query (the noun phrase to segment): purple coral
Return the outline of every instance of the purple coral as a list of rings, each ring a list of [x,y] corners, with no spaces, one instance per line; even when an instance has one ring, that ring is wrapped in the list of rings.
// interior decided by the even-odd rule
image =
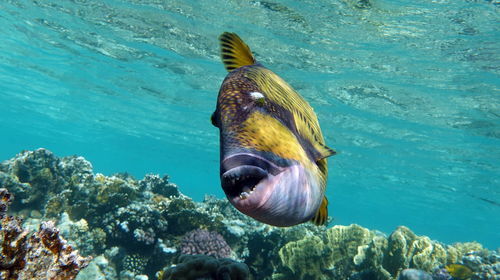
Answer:
[[[184,254],[194,255],[197,254],[207,255],[211,255],[217,258],[228,258],[231,254],[231,248],[220,234],[216,232],[213,232],[201,229],[197,229],[187,233],[184,236],[181,243],[181,253]]]

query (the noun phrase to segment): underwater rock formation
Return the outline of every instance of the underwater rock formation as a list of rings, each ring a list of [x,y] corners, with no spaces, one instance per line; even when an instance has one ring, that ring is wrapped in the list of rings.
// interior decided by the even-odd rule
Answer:
[[[287,228],[272,227],[258,222],[240,213],[224,199],[206,196],[203,202],[197,202],[182,194],[177,186],[169,181],[169,177],[149,174],[139,181],[127,174],[104,175],[93,173],[92,165],[82,157],[73,156],[58,158],[45,148],[34,151],[25,151],[11,159],[0,163],[0,186],[1,190],[0,213],[3,217],[2,234],[19,241],[12,246],[31,240],[26,230],[21,229],[21,219],[5,217],[5,209],[10,202],[7,192],[16,197],[9,209],[25,218],[25,225],[35,229],[43,225],[45,234],[37,238],[48,238],[52,224],[42,223],[48,219],[57,219],[61,234],[84,253],[95,257],[79,279],[155,279],[157,272],[165,280],[188,267],[193,275],[200,275],[224,262],[213,257],[178,257],[183,253],[202,253],[222,257],[230,256],[238,261],[236,271],[244,265],[250,278],[267,280],[294,279],[309,279],[394,280],[404,276],[412,269],[431,274],[434,279],[447,279],[453,273],[445,268],[452,264],[465,265],[472,270],[471,280],[500,278],[500,252],[490,252],[475,242],[446,245],[415,234],[407,227],[400,227],[388,236],[356,225],[344,226],[339,225],[329,228],[305,224]],[[211,238],[202,239],[198,246],[194,240],[197,233],[209,238],[208,232],[216,232]],[[1,259],[0,264],[17,263],[15,256]],[[82,267],[89,261],[80,261]]]
[[[225,258],[218,259],[212,256],[202,255],[181,255],[177,264],[165,269],[159,273],[158,280],[195,280],[199,279],[214,280],[245,280],[249,279],[249,270],[247,265]]]
[[[82,257],[59,235],[59,231],[55,226],[53,221],[42,222],[38,231],[34,233],[29,232],[22,227],[22,219],[4,214],[6,210],[6,206],[10,201],[10,193],[5,189],[0,187],[1,208],[1,222],[0,241],[1,247],[0,270],[0,279],[30,279],[35,280],[39,279],[62,280],[67,280],[74,279],[81,269],[86,267],[91,258],[86,258]]]

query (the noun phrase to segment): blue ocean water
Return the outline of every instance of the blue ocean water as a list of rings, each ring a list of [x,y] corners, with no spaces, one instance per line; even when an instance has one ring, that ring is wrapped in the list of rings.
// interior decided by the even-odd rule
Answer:
[[[59,156],[80,154],[93,163],[95,171],[103,173],[128,172],[139,178],[148,173],[169,174],[185,194],[200,201],[206,193],[223,197],[218,178],[218,131],[210,123],[218,89],[226,73],[219,60],[217,36],[224,31],[236,32],[249,44],[259,60],[294,86],[315,108],[328,144],[339,152],[329,162],[330,173],[327,193],[334,225],[355,223],[388,233],[401,224],[418,233],[446,243],[477,240],[492,249],[500,247],[500,21],[498,1],[370,1],[366,0],[310,1],[240,1],[236,0],[190,1],[126,0],[22,1],[0,2],[0,24],[3,36],[0,42],[0,160],[9,159],[23,149],[48,148]]]

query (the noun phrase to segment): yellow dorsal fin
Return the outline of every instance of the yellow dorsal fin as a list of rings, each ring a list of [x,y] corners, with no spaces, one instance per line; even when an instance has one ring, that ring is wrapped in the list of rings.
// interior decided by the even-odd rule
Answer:
[[[237,34],[234,33],[224,32],[219,38],[221,49],[221,58],[223,63],[225,67],[228,72],[240,67],[255,64],[255,59],[252,54],[250,49]]]
[[[327,210],[328,202],[326,196],[324,196],[321,204],[317,212],[311,221],[316,225],[320,226],[325,224],[328,217],[328,208]]]

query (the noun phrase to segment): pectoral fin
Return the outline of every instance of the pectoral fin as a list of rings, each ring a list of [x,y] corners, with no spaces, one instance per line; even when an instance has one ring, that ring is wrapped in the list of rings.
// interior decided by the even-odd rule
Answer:
[[[324,145],[320,145],[318,148],[319,156],[316,160],[317,161],[325,158],[336,154],[336,151]]]

